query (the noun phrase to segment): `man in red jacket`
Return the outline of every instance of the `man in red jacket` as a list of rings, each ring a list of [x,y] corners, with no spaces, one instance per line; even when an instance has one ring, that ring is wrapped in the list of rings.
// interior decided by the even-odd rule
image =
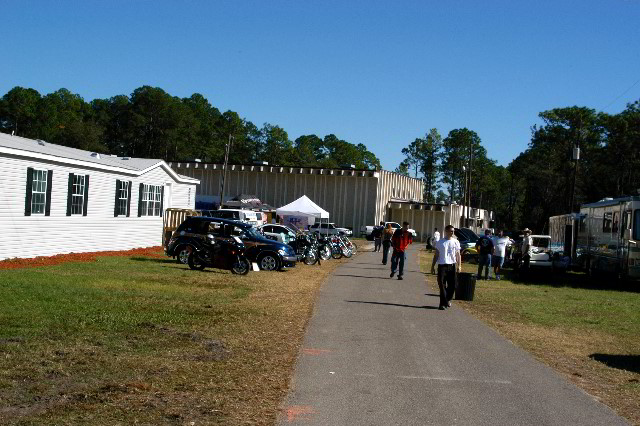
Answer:
[[[391,260],[391,272],[390,277],[394,277],[397,267],[398,269],[398,280],[402,280],[404,264],[406,257],[405,250],[408,245],[412,243],[412,234],[408,232],[409,222],[403,222],[403,227],[396,230],[392,238],[392,242],[393,252]]]

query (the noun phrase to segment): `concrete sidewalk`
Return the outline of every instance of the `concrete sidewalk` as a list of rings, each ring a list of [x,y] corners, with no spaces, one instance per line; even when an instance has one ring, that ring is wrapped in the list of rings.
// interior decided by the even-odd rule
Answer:
[[[442,312],[437,309],[439,300],[437,292],[427,289],[424,275],[419,271],[417,245],[409,249],[403,281],[389,278],[390,267],[381,265],[381,253],[363,252],[339,268],[320,290],[299,357],[289,393],[277,422],[282,425],[622,425],[627,423],[608,408],[456,306]],[[427,275],[431,290],[434,276]]]

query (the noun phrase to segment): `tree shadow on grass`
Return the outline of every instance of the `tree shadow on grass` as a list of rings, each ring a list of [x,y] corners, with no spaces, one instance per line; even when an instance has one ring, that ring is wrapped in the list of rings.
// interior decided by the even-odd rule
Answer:
[[[624,355],[602,354],[596,353],[589,356],[589,357],[606,365],[613,368],[624,370],[640,374],[640,355]]]
[[[438,310],[438,307],[434,306],[423,306],[411,305],[401,304],[382,302],[364,301],[350,300],[345,300],[346,302],[351,303],[371,304],[376,305],[394,306],[398,307],[402,307],[422,309],[429,309]]]
[[[527,275],[519,274],[517,270],[508,269],[502,270],[502,275],[515,284],[524,285],[545,285],[560,288],[564,287],[584,289],[603,290],[609,290],[635,293],[640,292],[640,286],[635,283],[630,281],[618,280],[613,276],[604,275],[599,277],[589,277],[586,273],[580,272],[570,272],[560,273],[549,270],[541,269],[532,269]]]

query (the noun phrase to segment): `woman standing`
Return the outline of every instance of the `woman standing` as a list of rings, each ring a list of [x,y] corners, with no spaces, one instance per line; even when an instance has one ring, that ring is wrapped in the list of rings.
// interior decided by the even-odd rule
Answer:
[[[391,225],[391,223],[387,223],[386,227],[383,232],[383,255],[382,264],[386,265],[387,264],[388,252],[391,244],[391,240],[393,236],[394,232],[394,230]]]

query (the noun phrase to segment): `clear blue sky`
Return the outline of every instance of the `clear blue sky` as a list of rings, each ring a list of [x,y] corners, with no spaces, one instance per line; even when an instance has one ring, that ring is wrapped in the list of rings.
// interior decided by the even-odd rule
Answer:
[[[231,109],[260,127],[266,122],[284,127],[292,141],[304,133],[323,137],[330,132],[352,143],[363,143],[380,158],[384,169],[393,170],[403,158],[399,150],[435,126],[444,137],[451,129],[465,127],[477,132],[492,159],[505,166],[526,148],[530,138],[530,127],[539,122],[538,113],[551,108],[580,105],[615,114],[640,97],[640,0],[512,1],[212,1],[0,1],[0,96],[16,86],[35,88],[43,95],[64,87],[88,100],[126,94],[143,85],[159,86],[173,96],[186,97],[198,91],[222,111]]]

